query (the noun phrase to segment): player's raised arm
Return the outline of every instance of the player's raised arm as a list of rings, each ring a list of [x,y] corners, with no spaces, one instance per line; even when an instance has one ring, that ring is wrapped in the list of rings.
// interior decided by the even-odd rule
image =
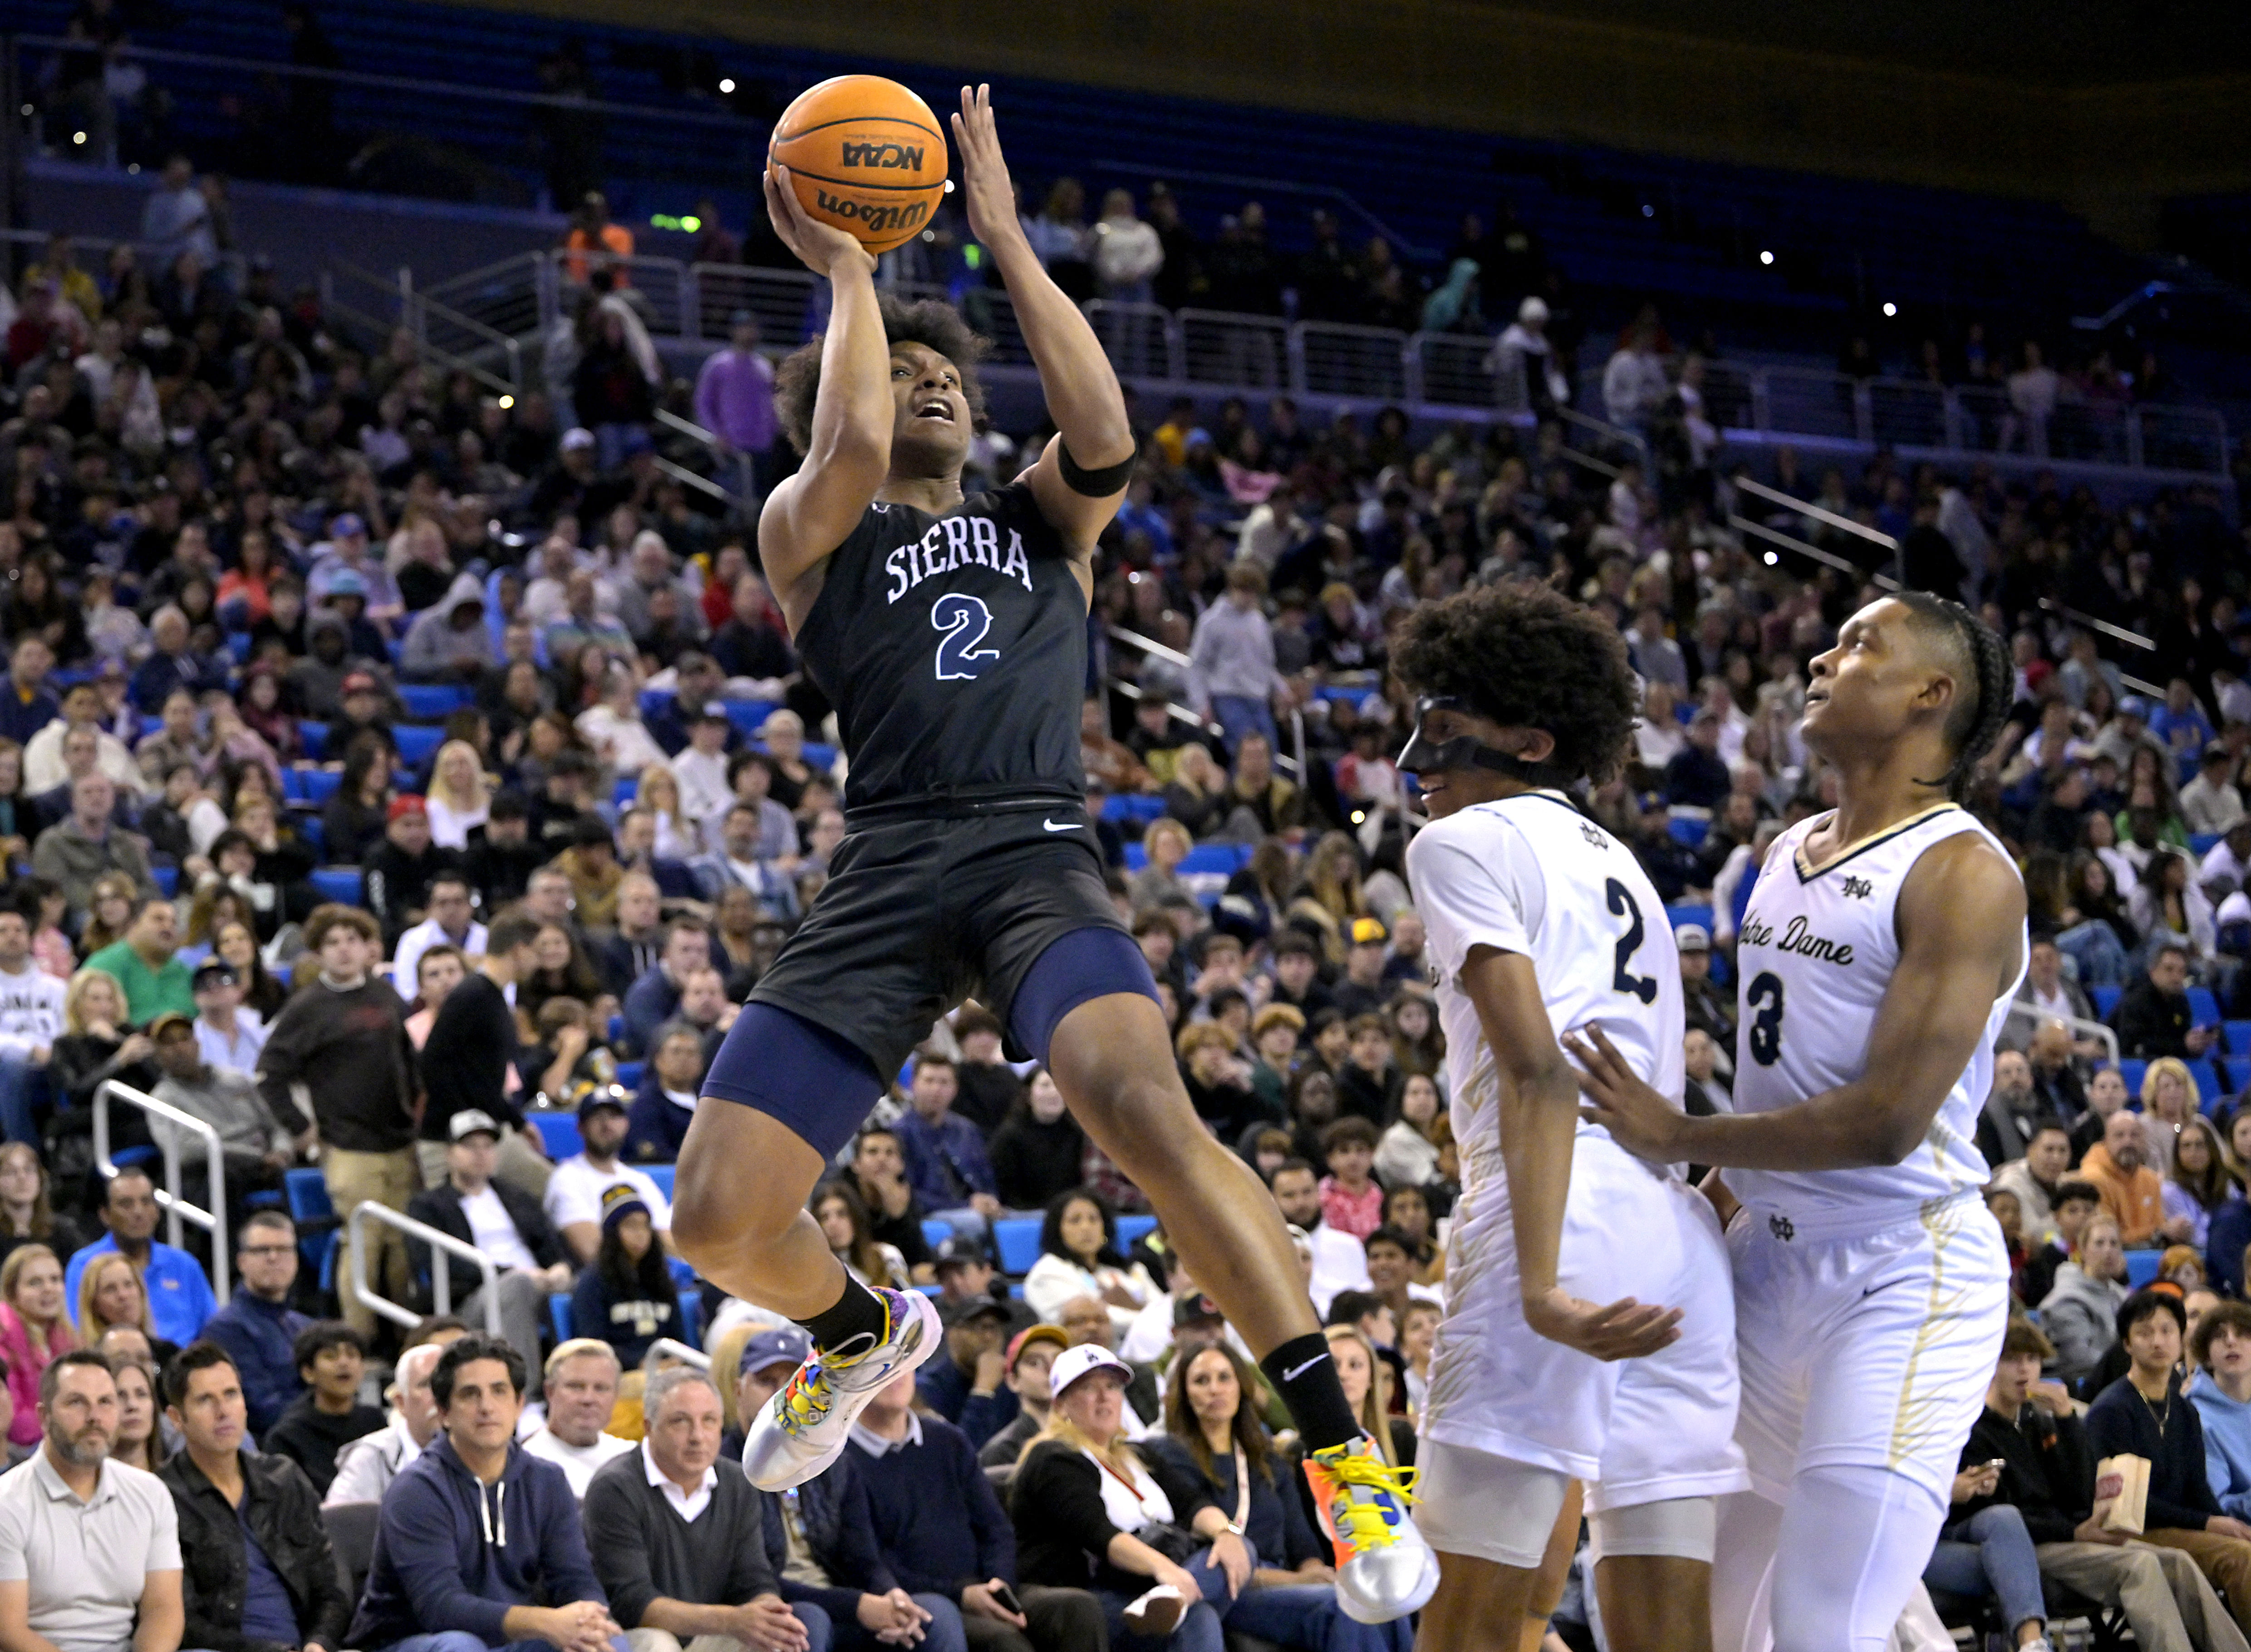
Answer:
[[[765,575],[794,625],[801,616],[801,605],[792,605],[791,589],[855,529],[888,475],[896,406],[890,384],[890,349],[873,284],[874,260],[850,233],[807,216],[783,169],[765,177],[765,199],[775,231],[810,270],[830,280],[834,303],[821,351],[820,379],[805,459],[798,473],[774,487],[761,513],[758,539]]]
[[[1806,1172],[1898,1165],[1923,1144],[1943,1104],[1976,1053],[1997,997],[2008,990],[2019,967],[2026,898],[2016,870],[1977,834],[1965,833],[1935,844],[1918,859],[1901,889],[1896,911],[1901,952],[1874,1022],[1865,1072],[1855,1081],[1770,1112],[1689,1118],[1635,1076],[1596,1030],[1592,1041],[1564,1040],[1583,1065],[1587,1113],[1630,1150],[1658,1159],[1762,1170]]]
[[[1135,447],[1120,386],[1095,333],[1075,303],[1052,281],[1023,234],[992,114],[988,86],[962,89],[960,112],[951,120],[961,159],[970,230],[994,259],[1015,307],[1021,331],[1034,360],[1057,434],[1027,477],[1043,515],[1077,548],[1087,550],[1115,514],[1124,494]]]

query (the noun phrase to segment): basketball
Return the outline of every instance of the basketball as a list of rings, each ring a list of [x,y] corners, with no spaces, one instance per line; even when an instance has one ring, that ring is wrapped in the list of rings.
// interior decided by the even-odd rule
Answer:
[[[799,202],[809,216],[853,234],[872,255],[892,250],[924,230],[946,188],[947,151],[945,135],[926,103],[906,86],[877,75],[839,76],[815,85],[793,100],[773,128],[769,163],[787,166]]]

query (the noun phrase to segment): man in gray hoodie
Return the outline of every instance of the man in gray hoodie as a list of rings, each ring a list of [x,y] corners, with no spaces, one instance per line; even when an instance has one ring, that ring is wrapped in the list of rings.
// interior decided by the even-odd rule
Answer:
[[[400,670],[406,681],[419,682],[454,681],[474,684],[485,671],[500,663],[492,637],[484,621],[485,605],[481,584],[473,573],[460,574],[438,603],[413,619],[402,646]]]

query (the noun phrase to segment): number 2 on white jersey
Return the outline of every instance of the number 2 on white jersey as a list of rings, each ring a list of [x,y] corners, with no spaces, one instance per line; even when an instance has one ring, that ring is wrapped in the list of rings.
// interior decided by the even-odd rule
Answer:
[[[1659,984],[1654,978],[1634,973],[1629,967],[1633,956],[1646,937],[1645,923],[1632,894],[1621,881],[1612,878],[1606,881],[1606,904],[1611,915],[1629,918],[1628,929],[1615,945],[1613,989],[1636,998],[1644,1005],[1653,1003],[1659,993]]]
[[[962,593],[949,593],[940,596],[932,606],[932,624],[945,634],[938,646],[935,668],[938,681],[973,680],[1001,657],[998,649],[980,647],[992,624],[991,611],[980,598]]]

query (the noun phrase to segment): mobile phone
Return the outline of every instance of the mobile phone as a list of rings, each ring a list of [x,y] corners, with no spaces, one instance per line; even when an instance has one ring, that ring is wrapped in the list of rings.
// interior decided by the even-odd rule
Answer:
[[[999,1581],[993,1586],[990,1592],[994,1601],[1008,1612],[1021,1617],[1024,1615],[1022,1604],[1012,1587],[1004,1581]]]
[[[1988,1470],[1998,1470],[2005,1468],[2006,1459],[1994,1459],[1979,1465],[1981,1472]]]

